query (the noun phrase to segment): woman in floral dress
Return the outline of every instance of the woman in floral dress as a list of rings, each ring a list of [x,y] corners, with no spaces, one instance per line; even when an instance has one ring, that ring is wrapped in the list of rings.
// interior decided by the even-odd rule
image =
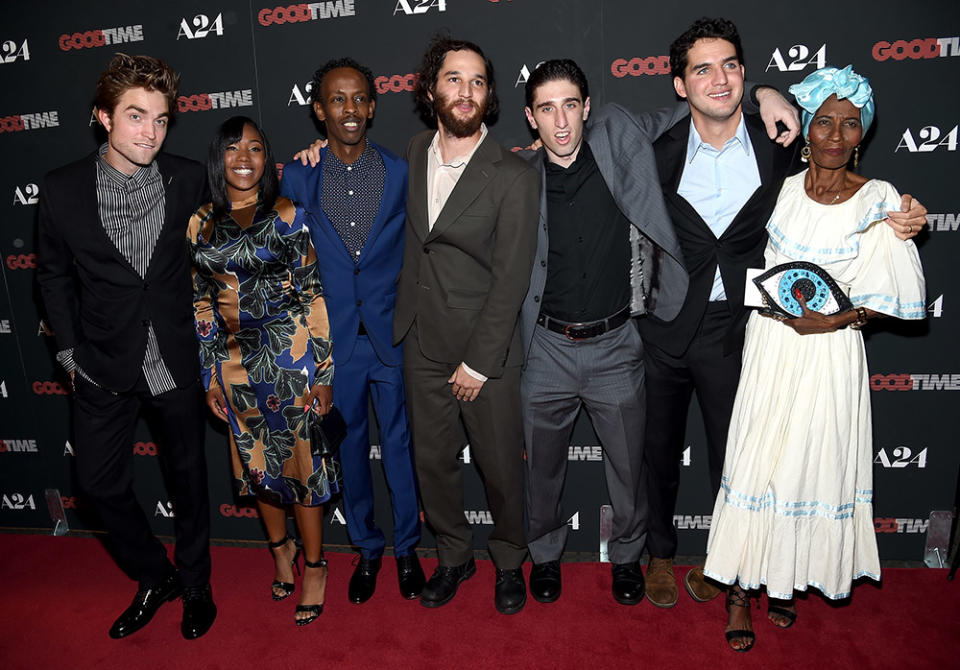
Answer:
[[[300,551],[286,533],[286,506],[292,506],[302,539],[306,564],[296,623],[305,626],[321,613],[326,581],[326,563],[322,557],[322,505],[336,492],[335,463],[310,454],[307,411],[312,407],[321,415],[331,408],[333,368],[329,324],[304,210],[278,195],[278,181],[269,144],[257,125],[246,117],[232,117],[222,125],[211,145],[207,166],[213,202],[198,209],[188,225],[188,245],[193,265],[195,317],[207,403],[213,413],[229,424],[234,478],[240,495],[255,495],[277,568],[271,595],[280,601],[294,592],[293,573]]]

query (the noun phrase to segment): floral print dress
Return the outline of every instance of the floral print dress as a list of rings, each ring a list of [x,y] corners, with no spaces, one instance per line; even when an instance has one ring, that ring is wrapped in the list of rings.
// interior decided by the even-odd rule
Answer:
[[[229,216],[214,222],[211,203],[200,208],[190,220],[187,235],[193,271],[195,325],[199,343],[204,389],[221,387],[227,404],[234,477],[240,495],[255,495],[275,504],[319,505],[336,493],[335,463],[311,456],[305,402],[311,384],[331,385],[334,371],[328,318],[304,211],[285,198],[279,197],[272,211],[261,212],[257,196],[233,204]]]

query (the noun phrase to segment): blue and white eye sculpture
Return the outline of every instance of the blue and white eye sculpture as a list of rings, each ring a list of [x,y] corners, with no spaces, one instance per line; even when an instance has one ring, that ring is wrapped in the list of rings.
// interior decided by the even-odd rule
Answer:
[[[762,296],[765,307],[763,312],[783,318],[796,318],[802,314],[802,309],[797,296],[802,296],[809,310],[819,312],[825,315],[830,315],[853,308],[849,298],[826,271],[816,264],[799,261],[774,266],[752,279]]]

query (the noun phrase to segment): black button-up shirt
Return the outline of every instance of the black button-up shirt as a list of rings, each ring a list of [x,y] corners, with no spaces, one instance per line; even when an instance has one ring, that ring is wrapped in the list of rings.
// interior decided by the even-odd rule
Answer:
[[[587,143],[583,142],[576,160],[567,169],[546,161],[546,185],[549,243],[547,278],[541,310],[547,315],[561,320],[573,322],[595,321],[615,314],[629,304],[631,293],[629,277],[630,257],[629,222],[617,206],[601,174]]]

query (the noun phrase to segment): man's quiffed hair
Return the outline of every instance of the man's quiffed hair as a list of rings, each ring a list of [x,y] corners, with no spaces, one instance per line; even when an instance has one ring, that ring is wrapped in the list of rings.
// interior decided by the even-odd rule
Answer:
[[[118,52],[110,61],[107,68],[99,77],[96,88],[96,104],[97,108],[111,115],[121,96],[129,89],[138,88],[159,92],[167,99],[168,113],[172,116],[175,112],[180,76],[161,60],[145,55],[131,56]]]
[[[323,80],[326,74],[335,69],[342,68],[350,68],[356,70],[366,79],[368,86],[369,99],[376,102],[377,94],[373,72],[368,68],[361,65],[353,59],[348,57],[341,57],[343,58],[332,59],[316,70],[313,76],[311,86],[311,102],[321,102],[321,89]]]
[[[570,59],[553,59],[541,63],[529,77],[525,85],[525,94],[526,106],[533,110],[536,89],[547,82],[563,80],[569,81],[578,87],[583,104],[589,96],[589,91],[586,76],[576,62]]]
[[[695,22],[670,45],[670,63],[672,76],[683,78],[688,62],[688,53],[698,39],[713,39],[718,38],[730,42],[735,48],[737,57],[741,65],[744,61],[741,40],[736,25],[727,19],[702,17]]]
[[[483,59],[486,71],[487,91],[485,122],[492,123],[499,113],[499,101],[496,91],[493,64],[485,55],[479,46],[472,42],[464,40],[456,40],[441,34],[433,38],[423,58],[418,74],[418,80],[415,92],[415,98],[417,110],[423,118],[432,120],[436,117],[430,96],[435,94],[438,75],[448,52],[468,50],[474,52]]]

